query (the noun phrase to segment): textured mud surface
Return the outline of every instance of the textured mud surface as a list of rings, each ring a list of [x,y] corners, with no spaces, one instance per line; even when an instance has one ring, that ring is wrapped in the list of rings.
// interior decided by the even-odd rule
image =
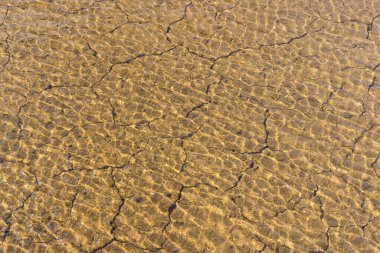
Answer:
[[[290,0],[282,1],[249,0],[225,1],[170,0],[142,1],[120,0],[1,0],[0,5],[0,204],[1,252],[349,252],[380,252],[380,4],[379,0],[319,1]]]

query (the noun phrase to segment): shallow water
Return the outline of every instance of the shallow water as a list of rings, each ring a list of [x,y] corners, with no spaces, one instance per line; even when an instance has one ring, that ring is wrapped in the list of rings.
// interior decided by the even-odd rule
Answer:
[[[380,1],[328,1],[268,0],[212,1],[48,0],[2,0],[0,4],[0,218],[1,237],[0,252],[315,252],[380,252],[380,102]]]

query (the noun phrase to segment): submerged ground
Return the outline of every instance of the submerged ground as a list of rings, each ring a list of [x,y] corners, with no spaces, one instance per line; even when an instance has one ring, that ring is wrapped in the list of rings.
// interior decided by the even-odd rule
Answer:
[[[1,252],[349,252],[380,252],[380,2],[371,0],[277,1],[264,0],[208,1],[56,0],[2,0],[0,4],[0,208]]]

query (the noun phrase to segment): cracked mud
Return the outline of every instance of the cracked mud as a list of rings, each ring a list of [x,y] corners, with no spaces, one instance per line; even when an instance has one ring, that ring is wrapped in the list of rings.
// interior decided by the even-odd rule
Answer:
[[[322,252],[380,252],[380,4],[379,0],[273,1],[260,0],[208,1],[149,0],[145,1],[113,0],[4,0],[0,2],[0,223],[1,237],[0,252]]]

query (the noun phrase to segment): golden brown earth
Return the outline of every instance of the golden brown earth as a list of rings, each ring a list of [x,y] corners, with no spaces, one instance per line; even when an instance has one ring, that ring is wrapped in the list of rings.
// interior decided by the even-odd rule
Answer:
[[[1,0],[0,5],[0,218],[1,237],[0,252],[348,252],[380,252],[380,0],[273,0],[201,1],[193,0]]]

